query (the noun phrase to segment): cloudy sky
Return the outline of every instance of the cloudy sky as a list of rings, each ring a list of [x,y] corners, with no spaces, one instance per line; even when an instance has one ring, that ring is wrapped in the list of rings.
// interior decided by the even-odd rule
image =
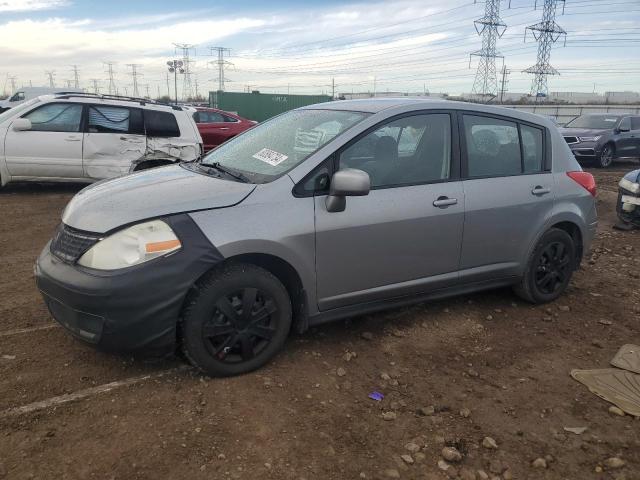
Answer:
[[[48,85],[46,71],[54,71],[56,87],[73,79],[72,65],[78,65],[81,87],[92,88],[93,78],[104,93],[108,85],[105,62],[114,62],[116,85],[120,94],[133,93],[129,64],[140,64],[140,94],[144,94],[148,84],[150,95],[167,94],[166,60],[179,56],[173,43],[192,44],[193,89],[197,80],[200,93],[217,88],[217,68],[211,64],[210,46],[229,47],[226,90],[258,89],[265,92],[330,93],[333,80],[337,92],[366,91],[441,92],[458,93],[471,91],[477,59],[473,58],[469,69],[469,54],[482,46],[472,21],[484,14],[484,2],[471,0],[325,1],[260,1],[152,0],[0,0],[0,46],[3,63],[0,72],[3,90],[11,90],[11,76],[17,85]],[[640,0],[567,0],[564,13],[556,19],[569,35],[553,47],[551,63],[562,75],[550,79],[550,91],[599,91],[640,90]],[[528,92],[532,77],[521,71],[535,63],[537,46],[530,32],[525,38],[525,27],[540,20],[541,8],[534,10],[534,0],[503,1],[501,15],[508,28],[497,44],[510,71],[508,89],[513,92]]]

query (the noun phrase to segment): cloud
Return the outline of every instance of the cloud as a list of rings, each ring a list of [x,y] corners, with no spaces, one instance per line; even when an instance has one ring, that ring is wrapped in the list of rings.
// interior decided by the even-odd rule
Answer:
[[[69,0],[5,0],[0,2],[0,12],[13,12],[28,11],[45,10],[59,8],[70,4]]]

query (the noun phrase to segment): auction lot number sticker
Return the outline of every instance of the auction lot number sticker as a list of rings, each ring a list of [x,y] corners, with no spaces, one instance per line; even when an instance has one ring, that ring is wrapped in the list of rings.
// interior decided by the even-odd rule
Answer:
[[[288,158],[288,156],[278,152],[271,150],[267,148],[263,148],[263,149],[256,153],[252,157],[269,164],[272,166],[277,166]]]

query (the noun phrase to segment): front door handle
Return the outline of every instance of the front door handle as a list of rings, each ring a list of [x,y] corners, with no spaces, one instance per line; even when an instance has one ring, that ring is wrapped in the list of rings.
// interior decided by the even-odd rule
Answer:
[[[229,130],[229,127],[216,127],[220,130]]]
[[[82,141],[81,140],[81,138],[73,137],[67,137],[66,136],[65,141],[74,142]]]
[[[441,208],[457,204],[457,199],[455,198],[450,198],[446,196],[440,196],[433,202],[433,206]]]
[[[534,195],[542,195],[550,193],[551,189],[547,187],[537,186],[533,188],[531,192]]]

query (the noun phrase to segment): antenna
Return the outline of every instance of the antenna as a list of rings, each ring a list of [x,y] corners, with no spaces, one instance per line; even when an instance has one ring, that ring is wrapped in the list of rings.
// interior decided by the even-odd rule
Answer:
[[[473,86],[472,93],[478,95],[488,102],[495,98],[497,93],[497,83],[495,59],[504,57],[496,50],[496,42],[504,33],[507,27],[500,17],[499,13],[501,0],[486,0],[484,16],[474,21],[474,25],[477,32],[482,38],[482,49],[470,54],[470,65],[472,56],[479,56],[479,61]]]
[[[523,72],[535,75],[532,83],[531,91],[531,95],[536,97],[536,101],[540,98],[548,96],[548,88],[547,75],[559,75],[558,71],[550,65],[550,56],[552,45],[564,35],[566,43],[566,31],[555,22],[556,13],[558,2],[562,2],[564,11],[565,0],[544,0],[543,13],[541,22],[526,27],[525,32],[525,42],[527,31],[531,30],[535,39],[538,43],[537,63],[533,66],[526,69]],[[535,5],[537,9],[537,0]]]

